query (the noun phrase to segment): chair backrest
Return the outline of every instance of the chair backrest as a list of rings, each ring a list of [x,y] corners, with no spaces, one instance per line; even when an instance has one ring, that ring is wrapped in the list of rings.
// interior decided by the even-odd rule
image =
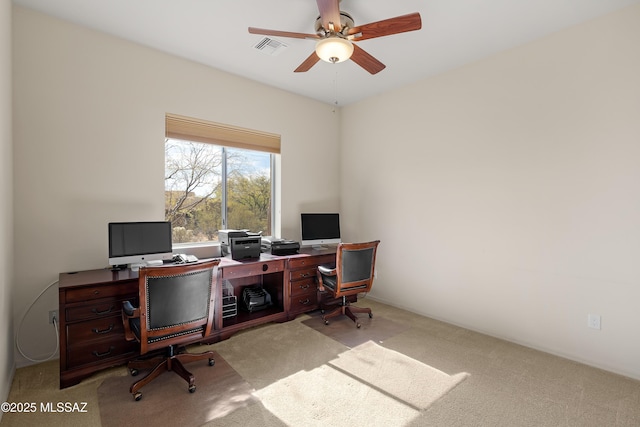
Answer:
[[[214,302],[217,284],[217,269],[220,259],[205,262],[158,267],[144,267],[139,269],[140,334],[141,355],[158,348],[163,348],[175,344],[186,344],[197,341],[210,334],[213,326],[214,314]]]
[[[377,249],[380,240],[363,243],[340,243],[337,248],[336,259],[336,286],[335,293],[336,297],[346,296],[364,292],[369,292],[373,284],[375,264]]]

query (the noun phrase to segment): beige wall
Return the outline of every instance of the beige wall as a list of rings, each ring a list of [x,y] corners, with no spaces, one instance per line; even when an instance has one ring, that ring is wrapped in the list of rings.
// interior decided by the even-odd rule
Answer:
[[[343,108],[342,116],[324,105],[22,9],[14,7],[15,273],[15,311],[19,313],[60,271],[103,267],[106,263],[106,221],[130,218],[153,219],[162,218],[163,113],[171,112],[283,134],[282,199],[283,235],[298,238],[298,213],[303,210],[340,209],[346,240],[381,239],[377,281],[370,296],[424,314],[635,377],[640,378],[640,341],[636,339],[640,318],[640,263],[640,155],[640,90],[639,7],[633,7],[452,72]],[[24,348],[39,357],[54,347],[54,337],[47,329],[47,311],[56,306],[56,293],[51,290],[24,323]],[[343,162],[340,174],[310,174],[308,163],[318,151],[337,152],[340,146]],[[602,315],[601,331],[586,328],[589,312]]]
[[[164,137],[164,115],[169,112],[280,134],[282,138],[281,177],[282,236],[299,239],[299,212],[309,209],[339,210],[338,144],[339,118],[331,106],[268,87],[24,9],[14,7],[14,37],[15,203],[16,273],[15,306],[21,312],[41,290],[57,279],[59,272],[106,267],[107,263],[107,225],[109,221],[163,219]],[[41,358],[55,348],[55,337],[48,323],[48,311],[57,306],[57,289],[54,285],[33,308],[21,332],[21,341],[26,353]],[[336,173],[311,174],[309,164],[320,153],[335,153]]]
[[[11,0],[0,0],[0,201],[0,265],[0,335],[2,341],[0,345],[0,401],[5,401],[8,395],[11,380],[14,370],[12,301],[13,289],[12,282],[13,276],[12,250],[13,242],[12,236],[13,208],[12,197],[13,191],[12,168],[12,135],[11,44]]]
[[[634,6],[457,70],[343,108],[342,212],[344,228],[360,239],[380,238],[378,277],[371,296],[400,307],[637,378],[640,378],[640,101],[640,6]],[[601,314],[602,330],[588,329],[587,314]]]

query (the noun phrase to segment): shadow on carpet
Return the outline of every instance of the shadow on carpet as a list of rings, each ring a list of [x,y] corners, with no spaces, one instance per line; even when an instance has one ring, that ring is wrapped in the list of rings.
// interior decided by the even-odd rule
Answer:
[[[463,373],[451,376],[421,362],[372,342],[368,342],[346,351],[327,363],[311,370],[301,370],[255,392],[265,408],[288,426],[338,426],[357,425],[402,426],[417,425],[421,413],[445,396],[469,375]],[[292,408],[292,397],[296,398]]]
[[[98,397],[102,426],[105,427],[129,425],[166,425],[199,426],[215,419],[224,417],[234,411],[252,404],[259,400],[253,395],[254,389],[216,352],[214,367],[210,367],[206,360],[187,364],[187,369],[195,375],[197,388],[195,393],[189,393],[187,382],[172,372],[166,372],[141,389],[142,399],[136,402],[128,390],[137,377],[123,376],[108,378],[98,387]],[[146,371],[139,374],[145,375]]]
[[[395,322],[383,317],[374,315],[372,319],[365,315],[359,315],[358,318],[362,328],[357,328],[354,322],[346,316],[340,316],[329,319],[329,324],[325,325],[320,312],[316,311],[309,314],[310,318],[303,321],[301,323],[351,348],[355,347],[369,341],[380,343],[384,342],[385,340],[409,329],[409,326]]]

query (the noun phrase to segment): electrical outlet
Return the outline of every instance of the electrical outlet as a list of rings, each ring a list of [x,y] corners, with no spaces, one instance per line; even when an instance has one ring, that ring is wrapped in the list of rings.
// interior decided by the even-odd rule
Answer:
[[[596,329],[600,330],[601,328],[601,319],[600,315],[594,314],[589,314],[588,317],[588,327],[594,329]]]
[[[54,319],[55,317],[56,321],[57,323],[59,318],[58,314],[58,310],[52,310],[50,311],[49,312],[49,324],[53,324]]]

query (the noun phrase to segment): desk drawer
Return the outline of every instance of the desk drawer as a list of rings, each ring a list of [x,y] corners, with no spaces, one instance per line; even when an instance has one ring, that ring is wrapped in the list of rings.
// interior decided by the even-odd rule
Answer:
[[[316,277],[317,268],[314,264],[314,266],[308,268],[295,270],[291,270],[290,273],[290,280],[292,281],[300,279],[305,279],[312,278]]]
[[[131,295],[130,298],[120,299],[107,299],[91,304],[74,307],[70,307],[65,309],[66,322],[70,322],[91,319],[103,317],[121,313],[122,305],[122,301],[127,300],[131,301],[134,306],[137,305],[137,293],[135,296]]]
[[[115,336],[111,339],[101,340],[73,347],[67,349],[67,368],[71,368],[89,364],[97,363],[118,357],[128,353],[137,353],[139,350],[139,344],[134,341],[130,342],[125,340],[123,336]]]
[[[137,295],[138,287],[138,283],[136,280],[135,282],[123,283],[117,285],[103,286],[96,286],[65,290],[65,301],[60,301],[60,303],[67,303],[82,302],[96,299],[114,297],[125,297],[129,295]]]
[[[300,295],[311,292],[315,294],[317,290],[317,286],[314,278],[307,278],[309,279],[300,280],[291,282],[291,287],[290,292],[292,297]]]
[[[67,338],[68,342],[80,343],[84,343],[99,339],[106,339],[114,337],[124,340],[124,327],[122,317],[118,316],[113,316],[111,317],[98,319],[91,321],[83,322],[67,325]]]
[[[229,279],[252,276],[259,276],[265,274],[280,272],[284,271],[284,260],[276,260],[272,261],[254,262],[241,265],[228,266],[222,267],[222,279]]]
[[[299,313],[311,311],[317,309],[318,307],[317,293],[315,291],[296,296],[292,296],[290,300],[290,311],[293,313]]]
[[[295,269],[305,267],[314,267],[314,269],[317,265],[330,264],[335,264],[336,258],[336,254],[329,254],[325,255],[307,257],[303,256],[299,257],[294,257],[289,259],[288,264],[290,269]]]

